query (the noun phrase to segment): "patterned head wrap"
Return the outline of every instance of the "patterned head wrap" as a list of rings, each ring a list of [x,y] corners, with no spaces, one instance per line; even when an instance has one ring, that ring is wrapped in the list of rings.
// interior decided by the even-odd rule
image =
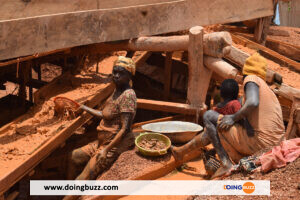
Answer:
[[[243,70],[243,75],[255,75],[265,80],[266,75],[267,63],[266,59],[257,52],[258,53],[255,53],[247,59],[244,65]]]
[[[114,66],[117,66],[122,67],[132,74],[133,75],[135,75],[135,71],[136,69],[134,61],[130,58],[122,56],[119,56],[117,60],[114,62]]]

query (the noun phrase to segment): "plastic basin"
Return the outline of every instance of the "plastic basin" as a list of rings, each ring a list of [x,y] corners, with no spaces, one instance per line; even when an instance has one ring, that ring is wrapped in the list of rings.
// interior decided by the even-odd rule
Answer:
[[[159,122],[146,124],[142,126],[142,130],[153,132],[160,133],[165,135],[171,139],[172,143],[185,143],[189,141],[199,132],[203,130],[203,127],[197,124],[189,122],[179,121],[167,121],[163,122]]]

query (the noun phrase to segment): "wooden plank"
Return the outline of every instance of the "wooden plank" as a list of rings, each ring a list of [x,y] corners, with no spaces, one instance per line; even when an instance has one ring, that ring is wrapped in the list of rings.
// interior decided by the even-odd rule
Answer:
[[[165,59],[164,74],[165,78],[164,87],[164,99],[167,100],[169,99],[171,86],[172,69],[172,52],[167,52],[166,55]]]
[[[60,49],[48,52],[41,53],[10,60],[4,62],[0,62],[0,67],[20,63],[34,59],[38,60],[40,62],[48,62],[52,59],[53,60],[59,58],[64,58],[68,55],[75,56],[85,54],[97,54],[107,52],[124,50],[125,51],[156,51],[160,52],[165,51],[176,51],[187,50],[188,46],[188,35],[183,35],[179,36],[160,36],[144,37],[140,37],[136,39],[127,40],[119,42],[108,42],[92,44],[78,47]],[[223,49],[231,45],[231,37],[229,33],[225,32],[218,32],[214,33],[204,34],[204,53],[208,55],[216,57],[221,57],[230,52],[223,50]],[[48,58],[43,59],[46,55]]]
[[[188,103],[195,107],[202,106],[205,102],[206,96],[212,73],[211,70],[204,67],[203,60],[203,28],[199,26],[195,26],[189,30],[189,46],[188,51],[189,67],[188,84],[187,95],[187,99]]]
[[[76,129],[84,124],[93,117],[89,114],[85,113],[79,117],[67,127],[62,130],[54,136],[44,144],[28,158],[20,165],[16,167],[13,171],[1,178],[0,183],[0,195],[6,191],[13,185],[28,173],[53,151],[63,143],[66,139],[70,137]],[[104,85],[106,86],[97,94],[87,102],[87,106],[94,107],[99,104],[104,100],[112,93],[114,88],[113,84],[108,84]]]
[[[260,50],[262,55],[280,64],[284,65],[288,67],[291,67],[298,71],[300,71],[300,63],[299,63],[284,56],[266,47],[256,43],[246,38],[239,35],[233,34],[231,34],[232,38],[235,43],[243,45],[248,47],[252,49]]]
[[[300,61],[300,47],[293,44],[291,44],[277,40],[269,38],[267,38],[266,41],[265,46],[281,54],[282,55],[294,60]],[[251,34],[240,33],[236,33],[236,34],[251,40],[254,40],[253,35]],[[282,32],[279,32],[279,35],[282,35],[286,32],[280,33]],[[282,31],[283,30],[279,30],[277,31]],[[290,36],[288,35],[289,36],[284,36],[286,37]],[[289,34],[288,31],[287,34]]]
[[[68,80],[70,79],[72,75],[68,72],[69,73],[65,73],[55,78],[48,84],[47,84],[38,90],[33,94],[33,99],[35,104],[38,104],[44,101],[45,100],[45,96],[47,96],[47,95],[53,88],[57,87],[57,83],[61,81],[62,80]]]
[[[266,46],[267,47],[285,56],[294,60],[300,61],[300,46],[295,46],[297,45],[290,44],[280,41],[268,38],[267,37]]]
[[[177,1],[178,0],[128,0],[124,1],[116,0],[74,0],[70,1],[66,0],[29,0],[31,1],[25,0],[0,0],[1,5],[0,10],[1,15],[0,16],[0,20],[5,20],[14,19],[44,15],[63,13],[70,12],[89,10],[100,9],[104,9],[125,7],[141,5],[147,4],[160,3],[166,2]]]
[[[10,20],[4,20],[0,21],[0,60],[29,55],[39,52],[45,52],[57,49],[109,41],[123,40],[148,35],[152,35],[184,30],[196,25],[204,25],[234,22],[273,15],[273,9],[272,0],[254,0],[250,1],[246,0],[217,0],[213,1],[207,0],[179,0],[170,2],[111,9],[97,9],[93,10],[69,12],[57,14],[44,15]]]
[[[196,115],[197,111],[197,109],[187,104],[170,102],[162,101],[151,100],[145,99],[138,99],[137,102],[138,108],[143,109],[150,110],[154,110],[164,112],[177,113],[191,115]],[[204,110],[202,107],[198,110],[202,111]]]

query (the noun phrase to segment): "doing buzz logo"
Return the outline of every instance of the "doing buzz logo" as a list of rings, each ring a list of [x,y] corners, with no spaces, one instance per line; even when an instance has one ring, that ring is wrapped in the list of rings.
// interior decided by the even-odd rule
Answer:
[[[246,182],[242,185],[224,185],[224,190],[243,190],[246,194],[250,194],[254,192],[255,190],[255,185],[251,182]]]

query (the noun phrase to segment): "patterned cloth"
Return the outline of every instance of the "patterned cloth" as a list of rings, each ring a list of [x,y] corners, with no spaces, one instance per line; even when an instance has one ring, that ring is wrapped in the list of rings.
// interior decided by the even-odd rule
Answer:
[[[128,71],[133,75],[135,75],[135,71],[136,69],[134,61],[130,58],[122,56],[119,56],[117,60],[114,62],[114,66],[119,66],[124,68]]]
[[[108,145],[114,138],[121,128],[122,124],[121,123],[121,113],[133,113],[132,121],[135,117],[137,106],[137,98],[135,93],[133,89],[126,89],[119,97],[115,98],[115,92],[108,98],[104,106],[103,113],[103,118],[97,128],[98,132],[98,141],[95,141],[81,148],[81,149],[92,157],[95,152],[99,145]],[[101,144],[98,144],[100,140]]]

